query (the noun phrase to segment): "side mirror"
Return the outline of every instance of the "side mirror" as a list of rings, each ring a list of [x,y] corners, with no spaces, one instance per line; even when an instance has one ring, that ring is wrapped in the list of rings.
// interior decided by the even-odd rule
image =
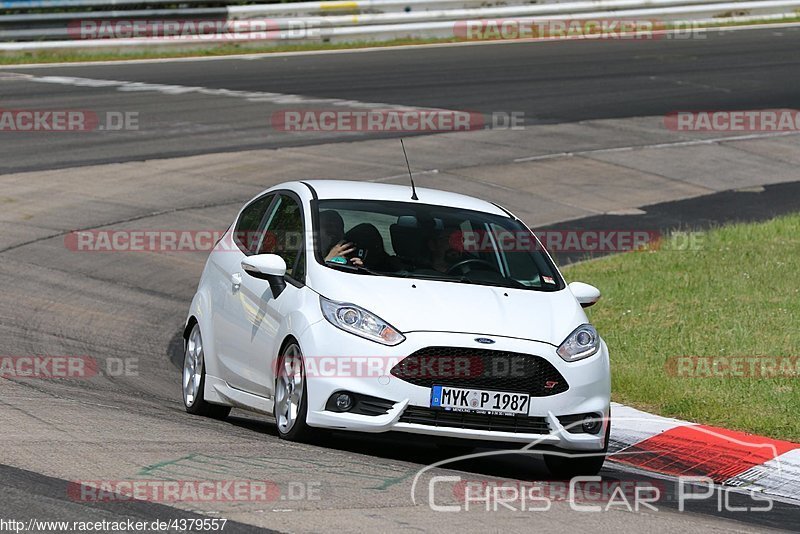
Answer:
[[[591,285],[580,282],[573,282],[567,285],[580,305],[584,308],[592,306],[600,299],[601,295],[600,290]]]
[[[274,298],[278,297],[286,287],[286,283],[284,279],[287,267],[284,259],[275,254],[259,254],[261,255],[248,256],[241,261],[241,266],[245,273],[256,278],[267,280],[269,282]]]

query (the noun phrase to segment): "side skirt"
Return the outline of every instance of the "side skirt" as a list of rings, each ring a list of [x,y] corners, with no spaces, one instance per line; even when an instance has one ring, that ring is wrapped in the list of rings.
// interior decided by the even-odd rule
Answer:
[[[259,396],[232,387],[223,380],[206,374],[204,395],[207,402],[240,408],[269,415],[273,415],[274,399]]]

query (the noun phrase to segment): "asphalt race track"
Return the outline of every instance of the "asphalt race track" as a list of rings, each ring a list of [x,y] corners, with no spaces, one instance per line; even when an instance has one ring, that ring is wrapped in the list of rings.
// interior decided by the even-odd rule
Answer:
[[[320,134],[282,135],[266,128],[276,107],[274,93],[480,112],[523,112],[527,124],[574,122],[582,120],[663,115],[678,110],[792,108],[796,103],[800,55],[800,28],[785,28],[740,32],[710,32],[701,40],[605,41],[507,44],[265,58],[30,69],[6,67],[4,71],[41,76],[61,76],[174,86],[172,98],[167,87],[126,86],[116,91],[100,87],[37,83],[2,89],[3,100],[21,108],[40,105],[44,101],[69,105],[71,109],[136,111],[147,132],[120,132],[112,137],[97,133],[91,140],[22,135],[4,140],[0,149],[0,171],[43,169],[91,163],[126,161],[215,152],[319,143]],[[235,91],[226,95],[195,91],[177,92],[182,88]],[[364,134],[347,134],[340,138],[363,138]]]
[[[364,103],[525,114],[527,138],[500,133],[480,137],[483,152],[472,151],[472,133],[414,138],[410,158],[426,169],[445,159],[491,161],[500,174],[517,165],[528,169],[525,155],[608,175],[577,190],[570,202],[551,202],[512,182],[493,188],[468,173],[457,174],[444,164],[419,179],[425,185],[467,190],[513,206],[529,223],[583,228],[636,225],[625,217],[647,212],[653,227],[700,226],[740,219],[757,220],[798,209],[800,146],[795,136],[724,141],[665,137],[649,118],[684,109],[800,108],[800,28],[714,33],[703,40],[613,41],[504,44],[256,58],[0,69],[0,102],[5,109],[59,109],[138,112],[140,130],[81,134],[0,132],[0,355],[87,355],[103,363],[97,375],[86,379],[0,379],[0,497],[4,518],[54,520],[229,518],[225,532],[485,531],[750,532],[773,529],[800,531],[800,507],[779,501],[767,514],[721,511],[713,500],[678,514],[669,483],[659,510],[581,514],[559,501],[548,512],[473,511],[455,514],[431,511],[424,490],[411,501],[411,483],[419,468],[452,455],[421,438],[335,434],[316,444],[291,444],[278,440],[273,420],[237,410],[224,422],[186,415],[180,398],[181,327],[207,253],[75,253],[64,246],[70,230],[96,228],[225,229],[245,200],[260,190],[285,179],[320,177],[405,181],[399,162],[366,162],[392,152],[395,140],[367,134],[287,134],[269,129],[270,114],[288,105],[317,108]],[[70,494],[70,480],[194,479],[271,480],[282,492],[274,502],[152,502],[96,503],[77,500]],[[506,457],[462,462],[441,473],[474,478],[536,480],[546,475],[537,458]],[[663,151],[691,149],[699,175],[688,178],[656,173],[649,165]],[[700,161],[714,150],[742,171],[706,172]],[[648,481],[648,477],[607,464],[602,475],[611,480]],[[128,362],[128,372],[112,372],[109,362]],[[545,147],[549,133],[558,134],[558,147]],[[564,177],[543,163],[542,172]],[[623,159],[629,174],[616,174]]]

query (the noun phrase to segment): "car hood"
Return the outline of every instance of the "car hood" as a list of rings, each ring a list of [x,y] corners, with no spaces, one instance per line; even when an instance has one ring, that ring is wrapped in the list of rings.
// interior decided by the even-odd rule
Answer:
[[[579,325],[588,322],[585,314],[568,288],[555,292],[546,292],[449,282],[344,273],[330,269],[330,273],[316,277],[310,287],[325,297],[335,301],[355,304],[377,315],[403,333],[426,331],[465,333],[488,336],[503,336],[543,342],[558,345]]]

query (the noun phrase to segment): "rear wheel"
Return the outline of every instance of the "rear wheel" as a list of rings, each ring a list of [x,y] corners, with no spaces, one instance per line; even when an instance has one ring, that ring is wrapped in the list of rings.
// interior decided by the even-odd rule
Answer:
[[[298,344],[293,342],[285,347],[278,361],[275,394],[274,414],[276,421],[279,438],[291,441],[309,441],[314,435],[313,429],[306,424],[308,402],[307,397],[307,384],[302,353]]]
[[[223,420],[231,412],[231,407],[217,405],[206,402],[204,398],[205,372],[203,342],[199,324],[195,324],[192,329],[185,345],[185,350],[182,380],[183,400],[187,412],[191,414],[210,417]]]

